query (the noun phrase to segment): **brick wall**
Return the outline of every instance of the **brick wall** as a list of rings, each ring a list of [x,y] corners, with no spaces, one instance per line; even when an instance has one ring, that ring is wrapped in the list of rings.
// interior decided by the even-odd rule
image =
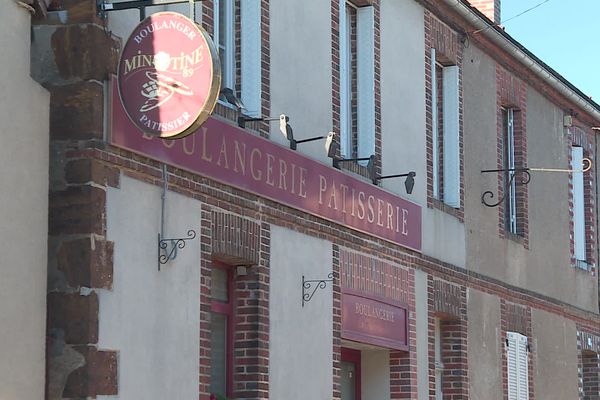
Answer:
[[[500,25],[501,19],[501,13],[500,0],[469,0],[469,3],[483,13],[487,18],[496,23]]]

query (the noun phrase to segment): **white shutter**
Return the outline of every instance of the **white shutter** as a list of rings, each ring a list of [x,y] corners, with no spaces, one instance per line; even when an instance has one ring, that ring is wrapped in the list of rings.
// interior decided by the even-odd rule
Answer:
[[[438,124],[437,83],[436,58],[436,51],[433,47],[431,50],[431,83],[432,87],[431,91],[432,113],[432,157],[433,169],[432,173],[433,183],[433,197],[439,200],[439,178],[438,174],[439,168],[439,150],[438,145],[439,141],[438,134]]]
[[[251,116],[256,117],[261,115],[261,0],[244,0],[240,2],[241,24],[241,99],[246,108],[246,113]]]
[[[339,33],[340,55],[340,134],[340,150],[342,158],[347,158],[351,157],[352,147],[351,141],[350,102],[351,91],[350,86],[350,60],[349,31],[350,27],[347,20],[348,16],[346,12],[346,0],[340,0],[339,9],[340,16],[339,19]]]
[[[444,202],[450,206],[460,208],[460,159],[459,136],[459,70],[457,66],[449,66],[443,68],[443,115],[444,119],[443,124],[443,149],[444,153],[443,162],[444,173],[443,177],[444,185]]]
[[[518,396],[518,400],[529,400],[529,395],[528,388],[529,390],[528,371],[528,358],[527,341],[527,337],[520,334],[517,340],[517,349],[518,371],[518,387],[519,391]]]
[[[508,400],[519,400],[518,395],[518,372],[517,349],[517,339],[515,335],[519,335],[512,332],[507,332],[507,365],[508,387]]]
[[[578,260],[586,260],[585,232],[585,213],[584,190],[584,172],[574,172],[572,176],[573,178],[573,196],[574,244],[575,258]],[[572,146],[572,159],[571,168],[574,170],[582,170],[583,156],[583,148]]]
[[[374,53],[374,8],[371,6],[357,8],[357,69],[358,123],[357,129],[358,133],[358,157],[368,157],[375,154],[375,122]]]
[[[529,400],[528,361],[527,337],[518,333],[512,332],[507,332],[507,365],[508,387],[508,400]]]

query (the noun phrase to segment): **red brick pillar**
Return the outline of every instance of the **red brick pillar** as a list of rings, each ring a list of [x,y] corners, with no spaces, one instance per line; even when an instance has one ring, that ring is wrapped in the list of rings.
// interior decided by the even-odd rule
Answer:
[[[94,148],[102,146],[104,130],[104,82],[115,69],[119,46],[117,40],[104,30],[102,21],[96,15],[96,4],[94,0],[55,0],[49,8],[47,18],[34,21],[32,52],[32,75],[51,92],[50,119],[51,144],[49,210],[49,238],[47,352],[47,399],[78,398],[94,398],[98,395],[118,395],[117,370],[117,352],[98,349],[99,304],[96,289],[111,289],[113,244],[106,240],[106,188],[118,185],[119,172],[94,158]]]

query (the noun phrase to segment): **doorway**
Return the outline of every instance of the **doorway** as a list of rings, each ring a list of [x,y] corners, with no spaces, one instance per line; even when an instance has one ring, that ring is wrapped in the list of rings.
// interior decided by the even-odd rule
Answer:
[[[361,351],[353,349],[343,348],[341,350],[341,400],[361,400]]]

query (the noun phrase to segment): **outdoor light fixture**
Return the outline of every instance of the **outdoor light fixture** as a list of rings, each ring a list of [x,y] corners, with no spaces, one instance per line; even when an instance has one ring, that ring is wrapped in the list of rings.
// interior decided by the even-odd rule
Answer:
[[[498,169],[482,170],[481,173],[504,173],[509,175],[509,179],[505,183],[503,191],[503,196],[496,202],[492,202],[488,201],[495,197],[493,192],[488,190],[483,193],[481,197],[482,203],[486,206],[491,208],[496,207],[504,201],[509,190],[514,181],[517,174],[522,174],[523,176],[521,181],[515,183],[520,186],[527,185],[531,179],[530,171],[537,172],[548,172],[571,173],[584,173],[591,169],[592,165],[592,161],[588,158],[583,158],[582,163],[582,169],[577,170],[571,169],[523,167],[517,168]]]
[[[376,156],[374,155],[367,157],[344,159],[337,156],[339,152],[340,147],[338,142],[334,140],[335,133],[331,131],[327,138],[325,147],[329,158],[332,158],[333,167],[340,169],[339,164],[344,162],[361,161],[368,161],[367,167],[367,172],[373,184],[377,185],[380,180],[392,178],[406,177],[405,184],[406,193],[411,194],[414,187],[416,172],[412,171],[402,174],[397,174],[382,176],[378,176],[375,170],[375,166]]]
[[[373,176],[372,180],[375,185],[380,180],[391,178],[406,177],[405,182],[405,188],[407,194],[411,194],[413,190],[415,181],[416,172],[412,171],[402,174],[397,174],[391,175],[381,176],[371,175]]]
[[[297,144],[305,143],[314,141],[318,140],[327,139],[327,142],[331,142],[333,138],[333,133],[331,132],[327,135],[298,140],[294,139],[293,131],[289,123],[289,118],[283,114],[280,117],[280,130],[284,137],[289,141],[289,145],[290,149],[295,150],[297,149]]]

